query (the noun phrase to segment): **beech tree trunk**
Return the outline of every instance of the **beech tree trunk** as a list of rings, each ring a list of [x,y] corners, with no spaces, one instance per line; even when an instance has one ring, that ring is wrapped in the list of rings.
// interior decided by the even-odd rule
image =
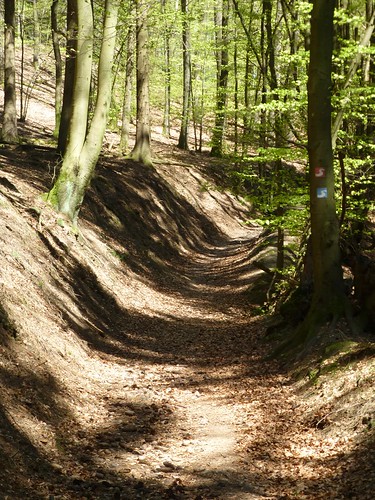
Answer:
[[[78,29],[77,38],[77,47],[72,115],[69,126],[67,143],[62,165],[57,179],[48,196],[48,200],[62,213],[68,216],[75,226],[76,225],[80,208],[86,191],[91,180],[101,150],[111,99],[112,68],[116,34],[117,17],[119,4],[119,0],[106,0],[105,7],[103,34],[99,61],[97,98],[90,127],[87,133],[87,118],[89,106],[92,63],[93,37],[93,16],[91,0],[77,0]]]
[[[130,155],[130,158],[145,165],[152,165],[151,154],[150,120],[149,89],[149,69],[148,46],[148,32],[147,19],[148,3],[144,0],[137,0],[136,4],[137,20],[136,44],[137,62],[137,112],[136,135],[136,140],[134,148]]]
[[[170,136],[171,128],[170,118],[171,106],[171,41],[171,37],[172,27],[170,22],[167,17],[165,24],[164,41],[164,63],[165,67],[164,71],[165,77],[165,96],[164,100],[165,104],[164,106],[163,127],[163,133],[168,137]],[[162,11],[165,16],[167,13],[167,4],[166,0],[162,0]]]
[[[189,114],[190,110],[191,72],[190,51],[190,35],[189,22],[187,18],[188,10],[188,0],[181,0],[181,9],[183,18],[182,23],[183,66],[183,106],[182,111],[180,135],[179,134],[178,146],[180,149],[189,150],[188,143]]]
[[[63,99],[60,121],[58,140],[58,151],[63,155],[66,149],[70,120],[73,113],[73,94],[76,66],[77,42],[78,22],[76,4],[76,0],[67,0],[67,42],[65,64],[65,73]]]
[[[13,144],[18,142],[17,116],[16,97],[15,66],[15,0],[5,0],[4,7],[4,19],[5,23],[4,34],[4,64],[5,68],[4,77],[4,112],[2,128],[2,141]]]
[[[55,80],[56,78],[55,87],[55,125],[53,135],[57,138],[59,134],[59,130],[60,126],[62,105],[63,87],[62,58],[60,48],[58,30],[57,11],[59,0],[53,0],[51,8],[51,25],[52,39],[55,61]]]
[[[126,67],[124,96],[122,112],[122,122],[119,149],[124,154],[128,153],[129,143],[130,126],[132,102],[133,88],[134,61],[135,57],[135,32],[132,22],[128,29],[127,45],[126,52]]]
[[[308,143],[310,187],[311,236],[313,267],[313,297],[309,312],[299,331],[301,340],[308,340],[314,336],[317,328],[326,322],[335,320],[345,313],[346,300],[344,291],[340,252],[339,247],[339,224],[335,206],[333,156],[331,134],[331,85],[333,34],[333,16],[335,4],[335,0],[314,0],[311,22],[311,36],[310,61],[308,83]]]
[[[218,53],[217,58],[218,73],[217,76],[217,99],[215,121],[215,125],[213,130],[211,156],[221,157],[223,153],[223,145],[225,118],[225,112],[227,100],[227,94],[229,67],[228,36],[229,4],[229,0],[223,0],[220,17],[221,25],[215,27],[220,33],[218,39],[219,45],[217,48]]]
[[[33,28],[34,32],[33,34],[34,38],[33,49],[33,64],[35,69],[38,69],[39,65],[39,58],[41,42],[41,35],[39,19],[38,11],[38,7],[37,0],[33,0],[33,18],[34,24]]]

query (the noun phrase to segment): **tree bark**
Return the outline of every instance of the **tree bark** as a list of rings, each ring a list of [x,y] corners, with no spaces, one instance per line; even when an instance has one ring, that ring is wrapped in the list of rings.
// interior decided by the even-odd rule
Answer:
[[[189,22],[187,18],[188,10],[188,0],[181,0],[181,9],[183,18],[182,21],[182,35],[183,57],[183,102],[180,133],[178,143],[178,148],[185,150],[189,150],[188,141],[189,116],[190,108],[190,95],[191,73],[190,50],[190,35]]]
[[[55,184],[49,194],[48,198],[59,211],[69,217],[75,226],[76,225],[80,208],[86,191],[90,182],[101,150],[111,99],[112,67],[116,36],[117,17],[119,0],[106,0],[105,9],[103,35],[99,62],[97,98],[90,127],[87,133],[87,116],[89,104],[92,63],[93,19],[92,9],[90,0],[77,0],[78,28],[75,80],[73,96],[73,112],[70,123],[67,145],[63,160],[62,166]]]
[[[170,22],[167,17],[165,24],[163,36],[164,36],[164,58],[165,90],[163,124],[163,132],[168,138],[170,135],[170,131],[171,127],[170,122],[171,98],[171,31],[172,31],[171,27]],[[163,14],[166,16],[167,12],[167,4],[166,0],[161,0]]]
[[[211,155],[218,157],[222,156],[223,152],[224,127],[225,121],[225,111],[227,100],[227,94],[229,69],[228,32],[229,10],[229,0],[223,0],[221,12],[221,27],[217,26],[221,36],[218,39],[220,46],[217,47],[218,54],[217,61],[218,71],[216,112],[215,119],[215,123],[213,131]]]
[[[127,45],[126,52],[125,84],[123,105],[122,114],[122,121],[120,141],[120,151],[124,154],[128,153],[129,144],[130,124],[133,89],[133,80],[135,49],[135,32],[132,22],[128,29]]]
[[[339,245],[339,224],[336,212],[334,189],[335,180],[334,176],[331,131],[331,82],[333,39],[333,14],[336,0],[314,0],[311,22],[311,37],[310,60],[308,83],[308,141],[309,163],[311,230],[311,236],[313,267],[313,297],[309,312],[299,331],[301,340],[307,340],[314,337],[317,328],[326,322],[334,320],[343,315],[345,311],[346,302],[345,297]]]
[[[39,59],[41,40],[41,36],[39,19],[38,10],[37,0],[33,0],[33,18],[34,24],[33,28],[34,30],[33,37],[34,35],[33,50],[33,65],[35,70],[37,70],[39,66]]]
[[[67,0],[67,41],[65,65],[65,73],[63,99],[60,122],[58,141],[58,150],[62,156],[65,152],[67,142],[70,120],[73,113],[73,96],[75,76],[76,66],[77,44],[78,19],[77,16],[77,0]]]
[[[2,128],[2,141],[8,143],[14,144],[18,142],[17,116],[16,97],[15,66],[15,0],[6,0],[4,4],[4,18],[5,22],[4,35],[4,64],[5,68],[4,79],[4,112]]]
[[[59,40],[58,30],[57,11],[59,0],[53,0],[51,8],[51,25],[52,39],[55,61],[55,125],[53,135],[57,138],[59,134],[59,130],[60,126],[62,105],[63,86],[62,61]]]
[[[136,42],[137,62],[137,112],[136,135],[136,141],[133,150],[130,154],[130,158],[145,165],[152,165],[151,152],[149,93],[149,68],[148,45],[148,32],[147,19],[148,3],[144,0],[136,0],[137,24]]]

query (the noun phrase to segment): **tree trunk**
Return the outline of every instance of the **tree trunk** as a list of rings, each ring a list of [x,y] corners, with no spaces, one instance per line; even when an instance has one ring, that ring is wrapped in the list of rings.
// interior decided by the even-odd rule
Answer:
[[[171,96],[171,61],[170,63],[171,55],[171,27],[170,22],[167,17],[165,25],[163,34],[164,38],[164,58],[165,90],[164,106],[163,127],[163,134],[169,137],[171,125],[170,124]],[[167,13],[166,7],[167,5],[166,0],[162,0],[162,11],[165,17]]]
[[[55,61],[55,125],[54,129],[53,136],[57,138],[59,133],[61,117],[63,86],[62,63],[58,32],[57,11],[59,0],[53,0],[51,8],[51,25],[52,39]]]
[[[77,9],[76,4],[77,0],[67,0],[67,41],[65,65],[65,73],[63,99],[60,122],[58,141],[58,151],[63,155],[66,149],[70,120],[73,113],[73,96],[76,66],[77,44],[77,36],[78,26]]]
[[[2,128],[2,141],[13,144],[18,142],[17,116],[16,99],[15,64],[15,0],[6,0],[4,4],[4,18],[5,22],[4,35],[4,63],[5,67],[4,82],[4,112]]]
[[[40,25],[39,20],[37,0],[33,0],[33,15],[34,27],[33,25],[34,32],[33,37],[34,35],[33,48],[33,65],[35,70],[37,70],[39,66],[39,57],[41,41]]]
[[[339,226],[335,203],[333,157],[331,135],[331,85],[333,34],[333,14],[336,0],[315,0],[311,20],[311,38],[310,61],[308,84],[308,137],[310,192],[311,236],[313,267],[313,297],[309,312],[299,331],[300,340],[308,340],[314,337],[317,328],[326,322],[336,319],[344,314],[346,302],[345,298],[339,246]]]
[[[236,157],[238,156],[239,128],[239,88],[238,65],[238,45],[236,41],[237,37],[235,33],[235,39],[233,60],[233,64],[234,82],[235,80],[234,87],[234,105],[235,109],[234,118],[234,152]]]
[[[149,69],[148,46],[148,32],[147,19],[148,3],[144,0],[137,0],[136,4],[137,20],[136,46],[137,58],[137,112],[136,135],[136,140],[134,148],[130,155],[130,158],[145,165],[152,165],[151,152],[149,96]]]
[[[220,44],[217,48],[218,54],[217,60],[218,70],[217,97],[215,123],[213,131],[211,155],[218,157],[222,156],[223,152],[224,125],[225,123],[225,112],[227,97],[229,57],[228,48],[228,31],[229,9],[229,0],[223,0],[221,12],[221,27],[217,26],[221,36],[217,37]]]
[[[63,160],[62,166],[55,184],[49,194],[48,198],[59,211],[69,217],[76,226],[80,208],[86,191],[90,182],[101,150],[111,99],[112,67],[116,36],[117,17],[119,0],[106,0],[103,35],[99,63],[97,97],[93,117],[87,134],[87,116],[89,104],[92,62],[93,16],[90,0],[77,0],[78,27],[76,68],[76,76],[73,95],[73,112],[70,124],[67,145]]]
[[[27,92],[24,91],[25,67],[25,24],[24,13],[25,3],[21,2],[21,7],[18,18],[19,18],[19,37],[21,44],[20,70],[19,83],[19,118],[20,122],[25,122],[26,118],[27,110]]]
[[[125,82],[124,97],[122,113],[122,121],[120,141],[120,151],[124,154],[128,153],[129,144],[130,124],[133,89],[133,82],[135,42],[135,34],[133,24],[131,23],[128,30],[126,57]]]
[[[263,0],[263,4],[267,42],[267,56],[266,66],[269,71],[268,81],[271,93],[270,101],[278,101],[279,99],[277,71],[276,67],[275,38],[275,32],[272,26],[272,2],[269,0]],[[279,218],[279,225],[277,229],[277,256],[275,282],[281,277],[280,273],[284,267],[284,240],[285,236],[284,232],[283,221],[284,210],[279,201],[276,210],[276,214]],[[278,110],[273,111],[274,120],[273,124],[276,148],[281,148],[284,144],[282,132],[283,123],[283,118]],[[275,194],[277,199],[279,199],[283,190],[282,162],[280,158],[273,162],[273,173],[275,181]]]
[[[178,146],[180,149],[187,150],[189,149],[188,144],[188,134],[190,103],[191,66],[190,59],[190,35],[189,22],[187,18],[188,10],[188,0],[181,0],[181,9],[183,18],[182,21],[182,33],[183,55],[183,106],[182,111],[180,135],[179,134]]]

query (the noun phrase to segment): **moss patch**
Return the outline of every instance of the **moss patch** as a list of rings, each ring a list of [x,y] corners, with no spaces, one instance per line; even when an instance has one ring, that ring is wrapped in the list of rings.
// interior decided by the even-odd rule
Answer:
[[[4,308],[0,302],[0,329],[4,331],[15,338],[17,335],[17,329],[14,323],[9,316],[7,312]]]

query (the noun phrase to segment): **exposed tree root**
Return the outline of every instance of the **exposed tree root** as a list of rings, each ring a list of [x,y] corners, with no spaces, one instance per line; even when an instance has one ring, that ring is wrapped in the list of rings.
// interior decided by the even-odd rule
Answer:
[[[307,355],[315,345],[321,341],[320,331],[325,324],[329,324],[330,329],[334,330],[339,320],[345,318],[348,326],[352,334],[356,337],[360,336],[363,331],[359,322],[355,320],[353,313],[353,308],[346,296],[341,303],[341,307],[335,307],[331,309],[324,309],[319,300],[314,300],[311,305],[308,313],[303,321],[292,331],[291,335],[276,348],[272,353],[272,357],[277,358],[292,358],[301,359]]]

